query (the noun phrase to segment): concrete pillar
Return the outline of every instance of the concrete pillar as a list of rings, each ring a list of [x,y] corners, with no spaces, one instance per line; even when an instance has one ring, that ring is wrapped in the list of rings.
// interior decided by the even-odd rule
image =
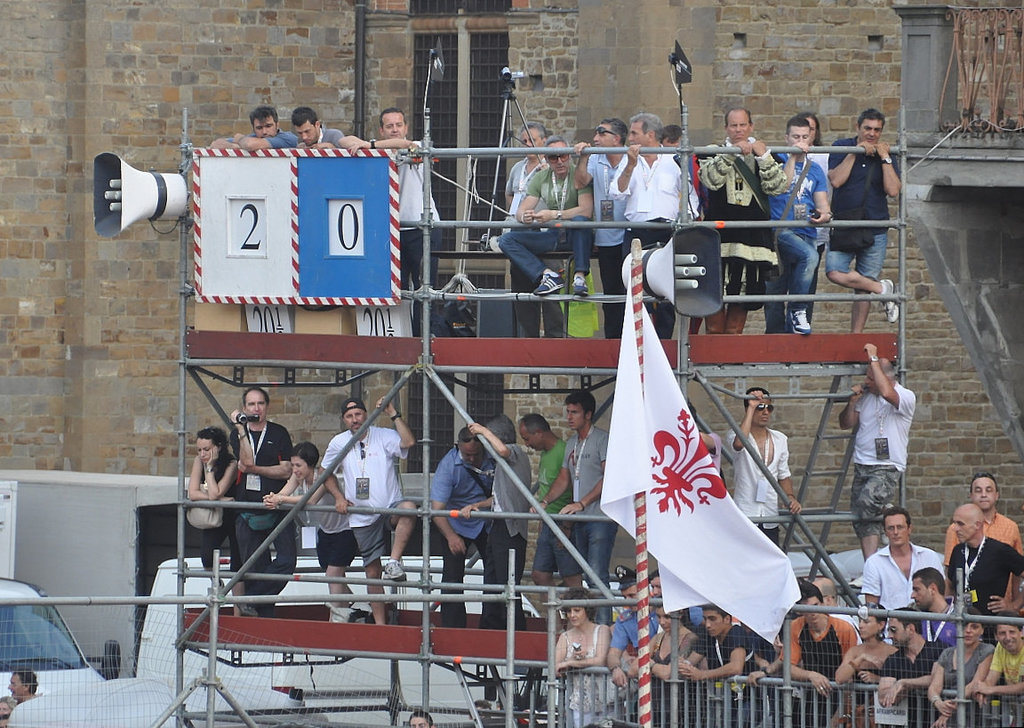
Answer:
[[[959,120],[960,114],[957,105],[957,74],[955,66],[950,69],[950,61],[953,45],[953,32],[952,7],[942,5],[932,6],[894,7],[902,22],[902,107],[905,112],[906,132],[933,132],[941,130],[943,122]],[[947,69],[951,70],[947,81]]]

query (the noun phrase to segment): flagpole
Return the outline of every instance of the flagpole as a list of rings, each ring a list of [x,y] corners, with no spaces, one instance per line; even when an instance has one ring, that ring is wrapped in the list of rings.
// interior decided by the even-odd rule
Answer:
[[[636,569],[638,593],[637,615],[638,637],[638,721],[640,728],[652,728],[652,716],[650,658],[650,594],[648,572],[646,487],[634,494],[634,503],[636,527]],[[643,286],[642,247],[639,239],[633,239],[631,246],[631,289],[632,317],[634,325],[641,388],[643,392],[644,361],[643,338]]]

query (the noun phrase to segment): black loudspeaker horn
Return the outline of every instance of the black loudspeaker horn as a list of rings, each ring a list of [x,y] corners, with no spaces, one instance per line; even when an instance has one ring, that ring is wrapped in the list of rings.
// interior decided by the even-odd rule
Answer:
[[[188,195],[186,181],[181,175],[139,171],[112,153],[101,153],[94,158],[94,226],[98,235],[113,238],[134,222],[141,220],[171,219],[179,217],[186,209]]]

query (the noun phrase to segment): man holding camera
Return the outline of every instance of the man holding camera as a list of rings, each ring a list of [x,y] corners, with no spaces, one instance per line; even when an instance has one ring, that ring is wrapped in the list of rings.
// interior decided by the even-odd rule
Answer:
[[[281,490],[291,473],[292,440],[287,429],[266,419],[269,402],[269,394],[262,387],[250,387],[244,391],[242,410],[234,410],[230,416],[235,425],[230,437],[231,447],[238,460],[239,481],[235,490],[235,500],[261,504],[257,511],[241,511],[236,521],[236,530],[242,562],[247,561],[287,513],[267,512],[262,504],[264,495]],[[296,563],[296,539],[294,525],[290,523],[274,540],[275,557],[272,561],[269,549],[265,550],[250,568],[255,573],[278,574],[293,574]],[[245,592],[247,596],[276,595],[284,588],[286,581],[245,580]],[[240,605],[240,612],[246,616],[273,616],[275,605],[269,604]]]

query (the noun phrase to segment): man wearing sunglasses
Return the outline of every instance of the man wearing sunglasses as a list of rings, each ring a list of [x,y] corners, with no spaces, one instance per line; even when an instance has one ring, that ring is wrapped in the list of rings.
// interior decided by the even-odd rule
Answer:
[[[802,506],[795,498],[788,461],[789,453],[787,436],[769,427],[774,406],[769,392],[761,387],[752,387],[746,390],[747,399],[744,416],[739,433],[733,433],[732,444],[735,455],[733,461],[734,500],[742,512],[749,517],[773,517],[779,514],[779,497],[762,469],[763,464],[787,496],[789,511],[794,514],[800,513]],[[779,523],[767,521],[756,525],[775,545],[779,544]],[[750,443],[757,454],[757,461],[745,448],[744,441]]]
[[[565,147],[565,153],[547,154],[548,169],[538,172],[529,183],[526,196],[516,213],[517,220],[528,225],[554,225],[535,229],[515,229],[501,236],[497,244],[516,267],[538,285],[533,294],[545,297],[565,287],[565,280],[560,273],[545,265],[539,256],[558,251],[572,250],[575,270],[572,294],[580,296],[587,295],[586,275],[589,271],[593,231],[588,229],[560,229],[560,223],[565,220],[590,221],[593,211],[593,191],[590,185],[577,189],[570,173],[570,148],[564,136],[549,136],[545,143],[547,147]]]
[[[625,220],[625,199],[615,199],[611,193],[611,184],[617,174],[626,165],[626,157],[622,154],[584,154],[583,150],[589,147],[624,147],[628,131],[625,122],[617,118],[606,118],[601,121],[594,131],[592,142],[580,142],[575,145],[574,151],[578,158],[574,174],[575,185],[582,188],[589,184],[593,186],[595,219],[601,222],[620,222]],[[600,272],[603,293],[610,295],[624,295],[626,290],[622,280],[622,263],[627,253],[624,247],[624,228],[606,228],[596,230],[594,234],[594,245]],[[603,305],[605,339],[615,339],[620,337],[625,303]]]

